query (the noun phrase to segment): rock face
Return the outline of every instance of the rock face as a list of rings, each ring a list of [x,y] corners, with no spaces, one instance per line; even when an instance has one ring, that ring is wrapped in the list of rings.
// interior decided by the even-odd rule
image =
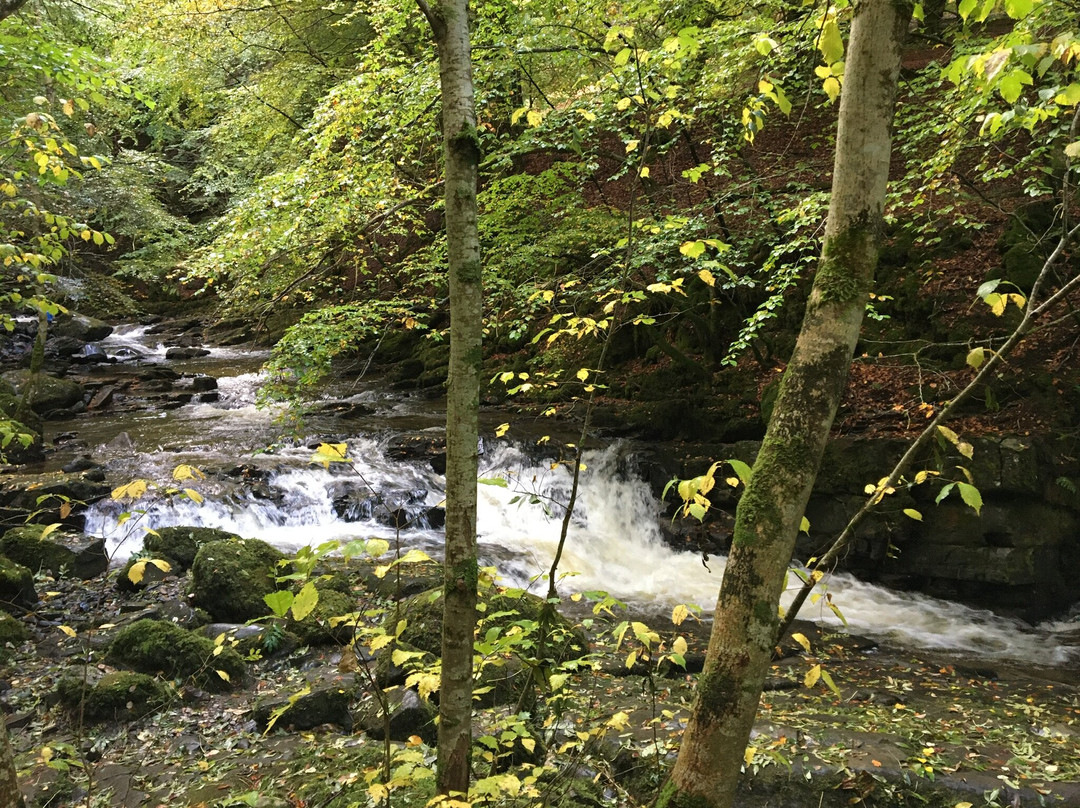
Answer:
[[[255,539],[208,542],[200,546],[192,564],[192,589],[195,604],[207,610],[215,620],[223,622],[242,622],[263,616],[270,612],[263,597],[279,588],[274,580],[275,576],[286,571],[276,565],[285,558],[282,553],[265,542]]]
[[[911,481],[920,470],[929,472],[923,484],[897,487],[857,529],[855,539],[840,567],[868,580],[1001,611],[1033,621],[1063,611],[1080,598],[1080,580],[1070,573],[1080,565],[1080,499],[1073,492],[1080,481],[1080,466],[1047,441],[1010,438],[980,438],[972,440],[972,458],[961,457],[952,446],[935,448],[906,474]],[[803,560],[822,553],[867,499],[863,489],[888,473],[909,444],[900,440],[840,438],[829,443],[806,515],[810,523],[809,535],[800,534],[796,555]],[[721,553],[729,545],[737,494],[720,481],[711,497],[715,508],[703,526],[673,531],[675,545]],[[703,473],[715,459],[735,458],[752,463],[758,443],[747,442],[709,447],[709,456],[663,461],[649,469],[658,495],[670,477],[688,478]],[[958,482],[968,483],[965,468],[982,500],[980,515],[961,499]],[[940,502],[935,502],[945,486],[955,483]],[[913,519],[904,510],[918,512],[922,520]],[[664,467],[678,470],[665,477]]]

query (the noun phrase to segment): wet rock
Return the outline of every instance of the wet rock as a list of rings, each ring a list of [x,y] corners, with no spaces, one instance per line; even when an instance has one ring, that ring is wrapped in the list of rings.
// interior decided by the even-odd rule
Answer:
[[[46,570],[55,575],[68,574],[83,579],[96,577],[107,570],[108,564],[104,540],[75,533],[59,530],[43,535],[45,529],[34,524],[8,530],[0,540],[0,552],[12,560],[32,570]]]
[[[143,546],[146,551],[155,557],[163,558],[175,563],[178,572],[186,571],[193,565],[199,547],[209,542],[219,542],[240,541],[241,537],[231,532],[213,528],[178,526],[159,528],[153,533],[148,533],[144,539]]]
[[[30,608],[39,601],[34,587],[33,574],[30,569],[0,554],[0,609],[10,610],[15,609]]]
[[[387,726],[381,707],[376,699],[369,699],[358,710],[357,723],[372,739],[381,740],[389,734],[390,739],[396,741],[408,741],[411,736],[419,736],[428,746],[434,746],[437,739],[437,731],[435,721],[438,712],[430,703],[422,700],[416,692],[410,689],[398,689],[386,693],[386,697],[389,701],[389,721]]]
[[[384,452],[386,458],[397,461],[426,461],[438,473],[445,473],[445,438],[428,435],[399,435],[390,440]]]
[[[269,610],[263,598],[278,588],[275,577],[287,571],[277,565],[286,557],[272,546],[258,539],[240,539],[225,541],[211,541],[200,545],[192,565],[192,589],[195,605],[207,610],[215,620],[226,622],[244,622],[268,614]]]
[[[49,330],[58,337],[64,337],[74,339],[84,343],[96,342],[104,339],[113,333],[113,327],[101,320],[74,312],[70,312],[66,315],[60,315]]]
[[[74,460],[63,466],[61,470],[66,474],[74,474],[86,471],[95,468],[99,468],[98,464],[96,463],[87,456],[83,456]]]
[[[184,360],[207,356],[211,353],[208,349],[197,347],[173,347],[166,350],[166,360]]]
[[[116,635],[105,658],[107,662],[145,673],[163,673],[170,678],[191,678],[198,686],[211,691],[226,690],[241,684],[245,675],[244,661],[232,648],[224,648],[215,655],[215,644],[212,640],[168,622],[144,619],[122,629]],[[224,672],[227,678],[217,672]]]
[[[218,387],[218,380],[209,376],[197,376],[192,379],[192,390],[195,392],[204,392],[216,390]]]
[[[349,733],[353,727],[353,720],[349,708],[355,692],[355,685],[350,683],[345,686],[332,686],[318,687],[290,704],[288,698],[275,698],[257,703],[254,712],[254,719],[259,729],[265,731],[274,713],[284,708],[284,712],[275,720],[274,727],[296,731],[306,730],[325,725],[334,725]]]
[[[152,676],[141,673],[118,671],[106,674],[96,681],[88,678],[65,677],[58,682],[55,693],[57,700],[73,715],[92,721],[129,720],[141,717],[157,711],[171,701],[172,693],[166,685]]]
[[[43,414],[72,407],[77,402],[82,402],[84,393],[82,386],[73,381],[41,373],[38,377],[29,403],[34,412]],[[3,378],[12,384],[21,395],[32,377],[28,370],[15,370],[3,373]]]
[[[88,408],[92,410],[100,409],[110,404],[118,388],[113,385],[106,385],[95,393],[88,404]]]

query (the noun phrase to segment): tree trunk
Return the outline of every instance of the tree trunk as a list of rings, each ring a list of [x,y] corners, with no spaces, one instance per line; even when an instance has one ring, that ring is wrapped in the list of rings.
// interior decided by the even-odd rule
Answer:
[[[25,804],[18,787],[13,751],[10,744],[4,715],[0,711],[0,808],[24,808]]]
[[[472,705],[472,668],[478,574],[476,535],[479,388],[481,367],[482,289],[480,248],[477,227],[476,187],[479,156],[472,77],[467,0],[446,0],[430,5],[424,0],[417,0],[432,26],[439,53],[445,162],[445,200],[450,292],[451,328],[447,420],[446,515],[444,610],[438,739],[438,786],[441,794],[469,792]]]
[[[820,263],[800,331],[751,479],[738,506],[732,548],[720,590],[705,665],[675,767],[657,800],[657,808],[730,808],[771,655],[777,624],[779,597],[802,518],[844,387],[876,266],[890,157],[890,128],[900,63],[900,48],[911,12],[910,4],[896,0],[864,0],[854,5],[840,110],[831,201]]]

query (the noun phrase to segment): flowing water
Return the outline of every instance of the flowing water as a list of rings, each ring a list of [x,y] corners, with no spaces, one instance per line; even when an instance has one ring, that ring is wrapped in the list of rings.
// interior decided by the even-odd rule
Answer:
[[[75,430],[105,466],[114,485],[139,477],[168,485],[172,469],[183,462],[211,472],[195,486],[205,501],[150,496],[133,507],[106,500],[89,511],[87,531],[105,536],[117,562],[139,549],[145,529],[174,525],[206,525],[260,538],[288,550],[333,539],[394,538],[396,531],[371,493],[377,493],[382,503],[408,513],[411,522],[399,532],[402,544],[438,555],[442,537],[428,522],[429,510],[442,502],[444,480],[424,461],[391,461],[384,455],[389,440],[399,431],[440,433],[441,412],[433,402],[391,394],[374,383],[346,391],[348,402],[365,404],[375,414],[348,419],[314,418],[307,444],[257,451],[274,441],[281,410],[256,408],[254,400],[261,379],[257,366],[266,356],[235,349],[215,349],[209,357],[172,364],[177,370],[216,376],[221,400],[163,412],[106,415],[55,426]],[[723,559],[710,559],[707,568],[699,555],[674,551],[662,542],[658,522],[660,508],[646,483],[625,471],[626,446],[614,445],[588,455],[561,569],[572,574],[560,584],[562,592],[602,590],[641,609],[669,610],[677,602],[712,608],[723,569]],[[853,632],[914,648],[942,649],[962,655],[1060,665],[1080,656],[1067,638],[1076,636],[1077,622],[1031,626],[992,613],[916,594],[892,591],[837,573],[826,584]],[[557,544],[570,481],[568,468],[535,461],[510,441],[487,442],[481,457],[481,477],[506,484],[480,484],[478,527],[481,555],[508,583],[527,587],[547,570]],[[149,341],[144,329],[126,329],[102,343],[108,352],[149,362],[163,361],[164,350]],[[329,469],[311,463],[312,446],[325,439],[346,441],[350,463],[332,464]],[[833,625],[840,622],[828,609],[806,605],[802,616]],[[144,511],[120,524],[123,509]]]

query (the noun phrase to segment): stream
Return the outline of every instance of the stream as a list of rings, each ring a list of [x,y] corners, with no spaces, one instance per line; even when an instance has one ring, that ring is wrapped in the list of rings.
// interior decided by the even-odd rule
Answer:
[[[190,484],[205,500],[150,496],[133,506],[106,500],[89,509],[86,532],[105,537],[114,564],[140,549],[144,530],[176,525],[208,526],[256,537],[288,550],[333,539],[394,538],[397,532],[371,498],[372,491],[411,516],[409,526],[400,530],[401,546],[440,555],[442,532],[430,524],[428,512],[442,501],[444,481],[425,461],[392,461],[384,453],[390,440],[401,433],[442,435],[442,403],[389,390],[370,378],[336,394],[335,401],[358,405],[352,414],[309,418],[304,444],[268,448],[277,437],[281,407],[258,408],[255,403],[265,353],[235,348],[214,348],[208,357],[168,362],[174,370],[216,377],[220,399],[164,411],[105,412],[71,421],[50,423],[46,441],[73,431],[78,437],[49,458],[55,468],[81,453],[103,464],[113,486],[141,477],[168,486],[175,466],[188,463],[207,472],[207,479]],[[634,447],[617,443],[587,454],[580,493],[561,566],[561,592],[603,590],[637,608],[668,612],[676,603],[697,604],[709,611],[715,602],[724,560],[675,551],[662,542],[658,521],[661,508],[645,482],[626,471],[625,455]],[[985,611],[914,593],[893,591],[838,573],[826,578],[827,589],[847,620],[849,631],[908,648],[942,650],[960,656],[1058,667],[1080,659],[1080,624],[1071,620],[1033,626]],[[496,566],[504,584],[538,589],[557,545],[570,476],[567,467],[534,460],[514,441],[486,439],[482,445],[481,478],[505,483],[479,485],[478,535],[482,563]],[[106,352],[130,362],[165,363],[164,350],[143,327],[122,327],[100,344]],[[321,441],[346,442],[351,463],[311,464],[312,448]],[[804,607],[801,617],[831,625],[841,622],[822,602]],[[485,414],[481,430],[490,435],[498,421]],[[125,509],[136,515],[123,522]]]

